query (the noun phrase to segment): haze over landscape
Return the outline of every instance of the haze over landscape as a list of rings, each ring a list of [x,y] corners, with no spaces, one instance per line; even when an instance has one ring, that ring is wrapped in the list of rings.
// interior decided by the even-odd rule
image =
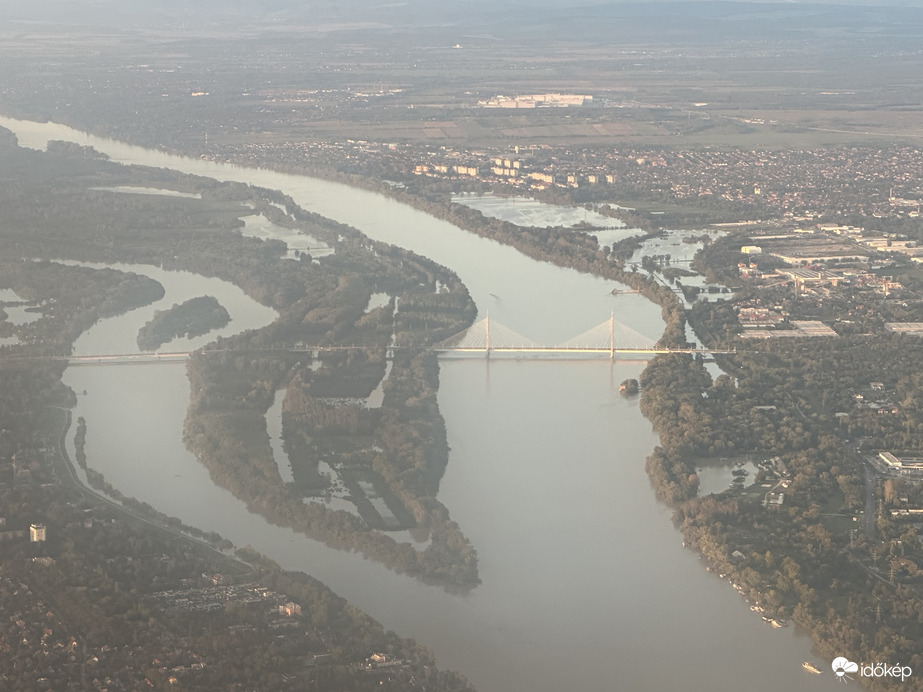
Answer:
[[[54,1],[40,4],[8,0],[0,9],[0,689],[481,690],[485,692],[585,689],[816,690],[849,681],[871,690],[923,690],[923,340],[923,47],[923,6],[896,2],[534,2]]]

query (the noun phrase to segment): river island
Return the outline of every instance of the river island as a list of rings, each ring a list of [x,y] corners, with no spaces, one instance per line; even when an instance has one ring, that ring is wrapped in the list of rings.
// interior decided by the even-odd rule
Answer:
[[[137,339],[138,347],[142,350],[154,350],[178,337],[192,337],[204,335],[215,329],[227,325],[230,321],[230,314],[213,296],[200,296],[188,300],[180,304],[175,304],[168,310],[155,312],[154,317],[139,330]]]
[[[74,679],[199,687],[240,681],[267,688],[466,688],[464,680],[435,670],[426,651],[392,636],[297,571],[314,574],[404,636],[412,635],[486,690],[561,690],[575,685],[663,690],[685,685],[766,690],[835,684],[828,661],[840,656],[921,670],[921,433],[919,219],[919,108],[913,100],[913,58],[920,15],[915,9],[822,12],[786,5],[790,35],[767,35],[769,6],[737,7],[734,20],[693,17],[692,4],[653,10],[645,46],[632,8],[588,8],[577,25],[582,41],[563,41],[569,22],[535,25],[547,9],[463,31],[388,7],[380,23],[249,27],[234,39],[241,70],[226,70],[229,44],[198,21],[163,54],[161,33],[132,32],[118,49],[107,32],[70,46],[14,22],[4,46],[3,107],[39,121],[50,117],[150,148],[140,151],[71,131],[48,151],[61,173],[5,178],[0,337],[4,381],[0,453],[5,544],[2,598],[18,613],[6,640],[56,651],[51,666],[26,671],[4,658],[24,689]],[[432,353],[489,309],[491,318],[539,345],[564,344],[615,314],[666,351],[647,362],[575,363],[459,363]],[[252,302],[222,299],[235,319],[195,341],[186,376],[167,363],[87,365],[132,351],[138,329],[105,331],[134,310],[164,309],[207,291],[178,289],[180,271],[236,285]],[[160,170],[115,170],[97,152],[108,147]],[[870,689],[920,689],[919,675],[905,681],[861,680]],[[662,43],[664,22],[689,37],[681,49]],[[177,441],[147,457],[145,431]],[[237,308],[246,303],[260,318],[236,332]],[[129,349],[102,348],[114,331],[130,331]],[[55,485],[99,489],[101,496],[56,494]],[[619,383],[635,379],[641,398],[618,396]],[[224,561],[188,535],[245,561]],[[343,189],[282,171],[346,183]],[[187,656],[167,646],[183,636]]]

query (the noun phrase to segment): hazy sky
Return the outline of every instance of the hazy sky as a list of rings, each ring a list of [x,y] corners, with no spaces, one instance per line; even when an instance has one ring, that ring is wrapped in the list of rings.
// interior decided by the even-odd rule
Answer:
[[[42,0],[0,0],[0,20],[8,23],[6,27],[16,29],[15,21],[126,28],[182,28],[192,30],[217,25],[251,22],[298,25],[315,23],[340,24],[373,23],[396,26],[465,25],[491,22],[493,17],[525,25],[552,25],[573,11],[579,18],[631,16],[636,15],[655,19],[661,13],[665,20],[675,22],[680,16],[695,16],[700,8],[704,18],[733,16],[738,20],[753,12],[765,12],[766,8],[757,9],[757,3],[766,4],[766,0],[741,0],[734,2],[710,0],[409,0],[394,2],[375,0]],[[849,5],[857,13],[862,13],[861,6],[878,15],[887,7],[923,8],[923,0],[767,0],[773,9],[789,16],[789,21],[795,21],[799,13],[811,13],[812,20],[818,20],[810,8],[820,5]],[[852,12],[829,15],[829,22],[838,23],[849,18]],[[829,10],[818,10],[817,14],[824,14]],[[902,20],[894,16],[890,22]]]

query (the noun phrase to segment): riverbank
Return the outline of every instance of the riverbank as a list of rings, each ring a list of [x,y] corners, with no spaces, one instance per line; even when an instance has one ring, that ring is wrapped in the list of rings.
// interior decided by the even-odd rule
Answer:
[[[279,169],[285,173],[309,176],[343,184],[383,195],[481,237],[487,238],[515,248],[527,257],[619,282],[637,291],[661,307],[665,327],[659,343],[665,346],[681,346],[685,344],[685,316],[681,301],[665,286],[628,267],[623,258],[611,252],[609,247],[599,247],[594,238],[571,229],[555,228],[526,228],[498,219],[485,216],[481,211],[453,201],[451,191],[419,179],[398,185],[328,168],[311,166],[297,167],[286,166]],[[640,225],[649,236],[659,233],[653,225],[653,217],[607,206],[604,212],[613,218]],[[628,239],[625,246],[636,247],[639,239]],[[265,162],[266,167],[273,168],[272,162]]]
[[[773,441],[757,442],[760,449],[814,450],[816,465],[806,467],[805,484],[793,488],[792,510],[772,516],[761,505],[748,505],[733,498],[697,498],[698,482],[694,461],[704,454],[715,454],[718,449],[733,449],[734,441],[746,439],[737,428],[748,419],[750,403],[731,416],[715,405],[727,399],[727,377],[714,382],[701,364],[688,356],[672,355],[655,358],[640,377],[645,392],[641,408],[660,436],[662,444],[648,457],[645,468],[659,498],[674,510],[674,519],[689,544],[731,579],[750,602],[775,616],[769,619],[792,619],[812,636],[816,647],[825,657],[841,650],[879,651],[863,633],[861,645],[845,641],[837,628],[845,627],[856,636],[861,636],[855,625],[847,625],[848,619],[824,610],[849,594],[859,596],[875,585],[867,577],[867,570],[856,571],[855,564],[838,552],[843,544],[827,535],[819,516],[820,497],[834,490],[820,468],[836,468],[836,458],[798,425],[787,425],[767,434],[787,440],[781,448]],[[496,222],[475,218],[471,223],[484,225],[479,234],[522,249],[534,240],[517,228],[496,233],[486,230]],[[880,653],[883,658],[917,661],[915,652],[905,647],[898,652]],[[727,360],[732,368],[747,368],[748,354]],[[792,541],[791,529],[806,520],[808,532]],[[558,263],[557,253],[533,251],[532,256]],[[767,543],[753,538],[776,530],[778,538]],[[407,197],[406,189],[387,193],[396,198]],[[812,549],[804,544],[805,539],[822,541]],[[808,460],[804,456],[792,461],[796,469]],[[867,626],[864,631],[878,631],[877,626]],[[839,586],[831,571],[840,573]],[[664,313],[669,317],[673,312],[665,306]],[[664,300],[670,306],[673,295]],[[854,587],[844,588],[855,579]]]
[[[211,551],[217,556],[226,559],[232,559],[224,551],[232,547],[231,543],[216,534],[207,535],[198,529],[184,524],[177,518],[164,515],[151,506],[124,496],[109,484],[101,474],[92,472],[87,466],[83,450],[86,428],[83,419],[78,420],[75,443],[79,466],[88,477],[87,484],[79,478],[73,462],[69,456],[65,439],[72,423],[72,410],[58,407],[51,407],[62,411],[63,418],[54,456],[54,465],[56,477],[68,487],[78,491],[95,502],[104,504],[113,510],[156,530],[161,531],[196,544]]]
[[[355,549],[419,579],[461,591],[478,584],[476,553],[435,495],[447,460],[444,426],[436,405],[435,358],[406,351],[394,360],[379,409],[337,405],[335,399],[371,393],[383,378],[388,344],[422,349],[468,326],[475,309],[462,283],[447,269],[405,250],[369,240],[354,229],[306,212],[278,193],[167,172],[129,169],[60,146],[44,155],[10,145],[1,151],[10,174],[42,176],[48,189],[30,197],[30,208],[42,218],[23,231],[10,229],[2,239],[5,253],[26,257],[52,256],[86,261],[97,256],[118,268],[131,261],[140,273],[148,263],[161,266],[154,272],[183,292],[195,281],[191,273],[185,280],[163,268],[199,273],[233,284],[261,303],[251,330],[237,320],[220,342],[222,353],[198,354],[188,362],[193,391],[185,427],[187,444],[218,483],[274,523],[289,526],[345,550]],[[431,542],[420,552],[357,519],[283,483],[266,440],[264,416],[278,388],[287,388],[287,413],[297,419],[284,433],[293,440],[301,429],[309,431],[307,462],[315,467],[332,451],[349,466],[344,473],[382,489],[377,493],[404,505],[394,510],[408,521],[397,529],[420,527],[430,532]],[[120,282],[122,301],[136,308],[140,284],[147,302],[164,297],[164,287],[151,279],[110,269],[18,262],[8,274],[15,286],[49,276],[83,287],[90,277]],[[241,236],[239,216],[257,210],[279,224],[325,239],[336,252],[315,263],[310,256],[289,260],[282,244]],[[179,309],[198,310],[203,299],[229,323],[225,308],[205,291],[158,313],[134,332],[142,336],[157,321],[172,320],[148,348],[173,338],[191,350],[216,336],[196,341]],[[90,316],[110,317],[108,303],[101,312],[76,312],[93,353],[105,352],[115,340],[94,335],[108,323],[87,324]],[[84,463],[86,482],[125,503],[135,502]],[[185,195],[123,193],[126,178],[149,190],[182,190]],[[367,312],[372,293],[393,296],[387,305]],[[10,215],[27,216],[18,198],[8,205]],[[287,352],[296,344],[317,347],[317,360],[310,351]],[[365,348],[343,351],[336,348],[357,343]],[[61,231],[86,227],[86,236]],[[239,300],[218,286],[227,300]]]
[[[90,676],[105,676],[126,686],[176,686],[207,691],[246,683],[260,689],[305,690],[319,685],[364,690],[389,682],[402,689],[474,690],[460,674],[437,669],[432,654],[414,642],[396,637],[310,576],[287,571],[250,548],[241,549],[233,558],[176,529],[151,520],[87,488],[76,478],[64,442],[70,422],[70,410],[46,402],[47,415],[31,433],[59,442],[52,461],[59,483],[28,483],[21,475],[14,487],[1,483],[5,520],[16,528],[27,516],[46,533],[40,543],[14,539],[6,523],[0,549],[0,592],[6,605],[16,608],[16,630],[30,635],[17,645],[20,652],[43,651],[32,666],[22,669],[6,656],[0,664],[0,672],[11,685],[24,688],[61,687],[79,677],[90,688]],[[40,451],[49,462],[49,450],[35,450],[33,441],[17,438],[20,460]],[[368,661],[374,651],[389,657],[393,665],[380,669]],[[86,667],[72,663],[74,650],[94,658]],[[9,420],[8,396],[0,400],[0,422]],[[3,383],[11,368],[0,368]],[[3,443],[11,442],[6,430]]]
[[[482,584],[462,600],[398,576],[358,556],[329,550],[317,543],[233,513],[196,474],[197,461],[166,466],[137,492],[158,506],[176,507],[191,523],[215,526],[237,543],[259,545],[286,567],[310,571],[388,626],[428,643],[445,666],[465,671],[483,690],[560,690],[573,683],[575,669],[586,685],[610,685],[614,668],[627,689],[666,689],[699,678],[715,690],[737,690],[743,678],[756,690],[776,689],[780,680],[796,689],[806,651],[791,630],[771,631],[741,605],[734,592],[705,573],[691,552],[683,550],[663,505],[655,501],[642,462],[657,443],[635,402],[618,395],[618,381],[640,375],[641,362],[554,363],[446,361],[440,364],[439,404],[446,421],[451,458],[438,495],[477,547]],[[612,296],[612,282],[530,259],[511,247],[488,241],[389,200],[336,185],[268,172],[237,169],[120,148],[137,162],[190,169],[284,190],[301,205],[368,231],[374,238],[403,245],[458,269],[482,311],[543,343],[558,343],[607,318],[614,307],[621,321],[650,336],[663,330],[657,308],[635,296]],[[120,481],[128,489],[138,477],[149,478],[145,463],[125,456],[112,444],[113,474],[130,461]],[[176,473],[214,506],[202,514],[172,478]],[[753,679],[752,672],[769,656],[780,665],[771,677]],[[672,650],[683,664],[672,667],[657,666],[657,651]],[[164,401],[186,401],[189,388],[180,388]],[[98,407],[87,415],[108,419],[118,412]],[[89,389],[88,368],[74,387]],[[537,648],[555,654],[535,659]],[[158,387],[145,383],[153,397]],[[111,454],[96,446],[96,456]]]

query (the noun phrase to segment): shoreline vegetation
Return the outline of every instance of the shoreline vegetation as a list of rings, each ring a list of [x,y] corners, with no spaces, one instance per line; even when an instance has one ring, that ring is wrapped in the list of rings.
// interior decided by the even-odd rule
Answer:
[[[5,541],[0,572],[0,590],[7,605],[15,603],[20,625],[36,618],[42,625],[50,649],[53,641],[64,642],[44,655],[49,669],[0,664],[6,681],[20,680],[22,689],[37,689],[50,677],[56,686],[66,686],[67,680],[59,677],[68,644],[97,655],[99,668],[124,686],[174,686],[181,677],[184,688],[210,690],[247,682],[263,689],[379,689],[378,672],[367,665],[370,652],[385,652],[401,665],[388,670],[388,678],[414,690],[416,680],[431,689],[458,692],[474,690],[464,677],[454,672],[437,670],[432,653],[412,640],[401,639],[306,573],[288,571],[246,545],[228,556],[229,545],[216,545],[215,536],[183,525],[142,503],[126,503],[98,495],[76,482],[20,487],[17,492],[3,492],[5,515],[14,520],[25,511],[35,518],[37,505],[47,507],[40,515],[51,533],[38,558],[29,542]],[[55,466],[71,466],[64,444],[71,411],[45,401],[60,414],[47,419],[47,433],[58,439]],[[84,453],[85,421],[78,419],[75,440],[79,465],[88,471]],[[220,607],[201,610],[195,602],[216,599]],[[272,621],[276,608],[289,619]],[[277,635],[281,624],[286,628],[284,641]],[[44,561],[44,569],[35,570],[34,560]],[[19,395],[42,394],[21,388]],[[10,372],[0,367],[0,381]]]
[[[224,550],[230,545],[216,534],[199,532],[141,502],[119,495],[92,466],[92,450],[86,449],[86,421],[78,420],[73,430],[77,461],[92,486],[106,490],[112,501],[71,484],[60,412],[68,422],[77,396],[60,382],[74,340],[97,322],[163,298],[163,286],[148,278],[111,269],[94,269],[38,259],[52,251],[54,258],[152,264],[225,277],[284,314],[268,328],[224,341],[235,348],[231,388],[255,373],[271,376],[273,389],[303,369],[301,386],[313,385],[310,358],[288,357],[263,367],[246,357],[264,346],[297,341],[335,346],[365,331],[376,334],[365,354],[340,359],[335,351],[318,353],[317,390],[373,388],[384,371],[384,349],[394,334],[424,348],[432,335],[420,335],[419,322],[425,319],[437,333],[451,334],[469,324],[474,314],[467,293],[450,272],[400,249],[366,242],[357,232],[311,216],[312,232],[337,244],[339,257],[305,273],[303,264],[280,259],[282,246],[243,238],[237,231],[242,199],[276,208],[256,191],[150,169],[116,167],[67,147],[51,147],[51,153],[27,152],[8,139],[0,143],[5,182],[0,191],[5,218],[0,240],[2,285],[35,306],[36,321],[13,328],[19,343],[4,346],[0,367],[0,494],[4,508],[0,593],[22,620],[14,623],[21,637],[37,641],[45,628],[45,664],[22,668],[16,655],[0,667],[4,677],[23,689],[64,685],[74,674],[66,657],[75,649],[93,658],[96,673],[123,687],[182,685],[191,689],[216,689],[240,683],[261,689],[382,689],[473,690],[461,674],[436,669],[432,654],[411,640],[400,639],[308,575],[286,571],[247,546],[237,548],[238,562],[188,540],[187,531]],[[420,562],[419,574],[442,584],[468,585],[477,580],[475,552],[443,508],[414,493],[436,487],[444,465],[444,433],[434,394],[421,396],[416,382],[435,379],[436,361],[412,354],[393,368],[385,404],[371,416],[388,446],[376,466],[385,475],[393,468],[393,454],[429,435],[410,468],[401,468],[399,488],[420,505],[420,523],[430,522],[433,549]],[[94,184],[123,183],[126,179],[147,187],[204,187],[205,201],[191,204],[136,195],[114,198],[91,189]],[[245,393],[234,412],[205,397],[197,402],[225,422],[264,399]],[[48,540],[38,546],[20,538],[37,522],[47,525]],[[374,289],[394,295],[390,307],[364,310]],[[229,382],[200,373],[211,394]],[[219,597],[218,609],[197,609],[197,600]],[[229,254],[222,263],[208,257],[217,247]],[[302,286],[292,279],[297,272],[310,277]],[[396,300],[401,299],[403,315],[393,315]],[[216,354],[199,354],[203,364]],[[468,561],[457,567],[464,550]]]
[[[922,638],[923,609],[916,594],[917,563],[903,554],[917,555],[920,543],[883,514],[874,525],[881,535],[892,540],[883,550],[870,536],[838,530],[824,517],[834,513],[855,512],[862,504],[862,465],[847,454],[833,414],[843,397],[842,372],[851,372],[855,381],[877,377],[913,393],[922,383],[906,381],[907,354],[917,346],[904,337],[860,337],[825,345],[829,363],[818,357],[817,345],[785,340],[751,347],[721,361],[724,370],[736,375],[711,378],[697,359],[680,353],[654,357],[640,378],[642,409],[662,441],[645,463],[657,496],[674,510],[674,518],[688,544],[771,619],[791,619],[809,632],[819,654],[831,656],[850,649],[879,660],[907,663],[923,671],[923,659],[914,644]],[[625,268],[624,259],[638,239],[630,238],[607,251],[564,229],[523,229],[453,203],[441,192],[427,195],[351,175],[327,172],[322,177],[386,194],[465,229],[516,247],[527,256],[624,282],[661,306],[666,326],[661,344],[682,345],[686,312],[671,290]],[[726,493],[698,498],[697,460],[735,453],[782,454],[793,478],[783,510],[769,512],[760,501]],[[693,309],[694,326],[722,324],[726,302]],[[841,399],[817,401],[823,386],[834,388]],[[753,420],[754,405],[779,411]],[[882,576],[878,560],[891,562],[892,579]],[[880,375],[884,361],[876,351],[889,347],[887,373]],[[923,424],[923,405],[912,409],[916,426]],[[361,432],[363,423],[355,419],[341,429]],[[871,681],[869,689],[892,689],[885,683]],[[268,407],[266,393],[275,389],[265,386],[261,404]],[[921,689],[913,679],[901,689]],[[194,363],[212,356],[196,356]]]
[[[722,370],[739,374],[712,379],[699,359],[687,354],[665,354],[654,357],[640,377],[641,408],[661,440],[644,464],[657,497],[674,511],[674,521],[688,545],[698,552],[711,570],[727,579],[771,623],[790,619],[810,634],[816,653],[831,659],[844,651],[860,651],[871,660],[908,662],[915,670],[923,670],[923,657],[915,643],[923,639],[923,602],[916,591],[923,575],[923,551],[915,533],[881,513],[874,525],[889,544],[830,523],[828,516],[861,513],[864,481],[861,461],[846,451],[842,423],[833,413],[850,405],[849,383],[855,387],[883,378],[907,392],[918,390],[923,382],[909,383],[906,375],[923,356],[923,346],[909,338],[895,335],[827,342],[820,353],[816,344],[784,339],[764,345],[734,341],[739,353],[721,359]],[[384,194],[469,231],[515,247],[528,256],[623,282],[661,306],[665,327],[660,344],[682,345],[686,312],[673,292],[645,276],[625,269],[624,263],[647,237],[657,237],[659,229],[615,243],[611,250],[595,248],[593,240],[564,229],[528,229],[494,219],[452,201],[441,191],[429,194],[332,171],[319,176]],[[777,511],[765,507],[762,493],[746,497],[732,492],[698,497],[697,462],[734,453],[785,459],[793,483],[787,488],[785,509]],[[699,303],[690,311],[697,334],[707,346],[718,347],[734,337],[731,303]],[[697,256],[696,267],[712,278],[733,275],[738,255],[732,250],[747,236],[742,230]],[[852,435],[866,434],[868,450],[899,439],[906,449],[923,447],[923,395],[915,403],[916,434],[911,438],[881,434],[869,437],[869,423],[856,424]],[[887,681],[862,681],[869,690],[891,690]],[[901,689],[923,690],[923,680],[902,681]],[[838,400],[817,398],[824,386],[837,391]],[[774,416],[752,413],[760,406],[782,411]],[[791,386],[789,393],[777,389],[783,381]],[[891,565],[891,579],[878,561]],[[896,486],[890,489],[891,503],[896,502]],[[805,383],[802,373],[817,373]],[[906,482],[900,490],[913,495]]]
[[[684,347],[685,312],[680,301],[669,288],[649,279],[626,261],[648,239],[660,236],[666,230],[654,223],[656,216],[602,204],[596,211],[642,231],[640,235],[628,237],[609,246],[599,246],[595,238],[568,228],[558,227],[543,228],[518,226],[510,222],[487,216],[479,211],[451,199],[459,191],[454,188],[413,179],[395,185],[353,173],[345,173],[332,168],[313,166],[296,167],[283,166],[276,168],[283,172],[314,177],[381,194],[477,235],[511,246],[530,258],[608,279],[627,285],[661,307],[665,328],[658,344],[665,346]],[[573,204],[556,196],[554,203]],[[273,169],[271,161],[264,164]]]
[[[41,257],[52,246],[56,256],[83,261],[143,263],[223,278],[280,314],[271,325],[217,341],[218,352],[201,351],[187,365],[194,393],[185,423],[185,441],[217,482],[271,522],[288,526],[339,549],[355,549],[397,571],[453,591],[467,591],[479,583],[475,550],[435,495],[449,453],[436,398],[437,361],[425,348],[469,326],[476,312],[465,288],[449,270],[411,252],[370,240],[356,230],[302,210],[280,193],[160,170],[121,166],[84,153],[81,147],[52,146],[48,154],[21,149],[10,143],[3,151],[9,170],[27,169],[46,181],[47,190],[28,204],[9,206],[10,228],[3,240],[4,256]],[[400,542],[348,512],[328,510],[320,500],[329,493],[331,479],[318,470],[333,458],[342,462],[339,474],[372,485],[404,527],[429,531],[430,542],[421,550]],[[316,263],[305,253],[297,261],[284,258],[284,244],[241,236],[242,216],[260,212],[275,224],[302,230],[336,250]],[[278,389],[286,388],[283,431],[286,448],[294,451],[295,483],[284,484],[272,456],[264,417]],[[368,409],[351,401],[370,395],[386,373],[386,352],[391,342],[404,347],[392,360],[381,407]],[[189,197],[120,194],[98,188],[132,184],[197,193]],[[78,275],[125,277],[121,272],[84,270],[50,263],[51,270]],[[387,306],[366,310],[372,293],[386,293],[391,299]],[[349,344],[366,344],[362,349],[336,350]],[[40,223],[24,221],[40,209]],[[79,333],[94,323],[83,319]],[[301,344],[302,352],[285,351]]]

